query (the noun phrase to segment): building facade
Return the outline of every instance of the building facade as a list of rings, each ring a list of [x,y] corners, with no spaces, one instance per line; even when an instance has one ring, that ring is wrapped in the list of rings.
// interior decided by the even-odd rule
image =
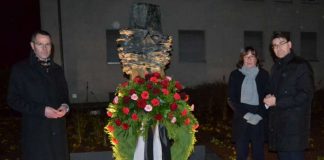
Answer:
[[[165,73],[178,80],[186,86],[194,86],[199,84],[220,81],[227,81],[230,71],[234,69],[241,49],[248,44],[255,47],[261,55],[264,68],[269,70],[273,62],[269,49],[271,35],[275,31],[284,31],[290,34],[295,52],[309,60],[314,70],[316,87],[322,87],[324,76],[321,70],[324,66],[324,2],[320,0],[205,0],[198,1],[192,0],[74,0],[64,1],[60,0],[40,0],[41,16],[41,24],[43,29],[52,33],[55,45],[55,59],[59,64],[63,65],[69,86],[71,102],[75,103],[90,102],[101,102],[108,101],[110,93],[114,92],[118,84],[127,80],[123,75],[115,50],[116,46],[114,40],[118,35],[118,29],[128,27],[131,7],[133,3],[142,2],[160,5],[163,34],[173,36],[173,48],[171,62]]]

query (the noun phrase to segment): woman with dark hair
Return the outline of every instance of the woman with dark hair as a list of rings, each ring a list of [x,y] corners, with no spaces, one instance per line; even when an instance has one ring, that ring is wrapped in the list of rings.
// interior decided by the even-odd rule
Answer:
[[[248,157],[249,144],[251,143],[252,147],[252,154],[254,160],[264,160],[264,134],[266,115],[266,108],[264,107],[263,100],[266,94],[266,87],[269,81],[269,75],[267,71],[261,68],[260,61],[257,54],[256,50],[252,47],[246,47],[240,54],[239,60],[237,64],[237,69],[231,72],[229,80],[229,103],[234,112],[233,123],[233,134],[232,136],[235,143],[235,147],[237,155],[237,160],[246,160]]]

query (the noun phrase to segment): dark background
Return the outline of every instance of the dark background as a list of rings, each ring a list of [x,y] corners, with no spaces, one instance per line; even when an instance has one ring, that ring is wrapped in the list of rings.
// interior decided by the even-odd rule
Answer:
[[[30,48],[29,44],[31,35],[35,30],[40,29],[40,17],[39,0],[10,0],[6,1],[2,1],[0,5],[0,19],[1,23],[0,28],[1,34],[1,46],[0,50],[1,54],[0,63],[0,69],[8,69],[13,64],[18,61],[27,57],[30,52]]]

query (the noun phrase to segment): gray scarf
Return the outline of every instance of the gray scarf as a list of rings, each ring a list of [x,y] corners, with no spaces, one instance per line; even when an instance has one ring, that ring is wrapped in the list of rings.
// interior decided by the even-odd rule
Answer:
[[[259,67],[247,68],[243,66],[243,67],[238,70],[245,76],[245,77],[242,83],[241,90],[241,103],[243,103],[251,105],[259,105],[259,97],[257,89],[257,87],[255,79],[259,71]]]

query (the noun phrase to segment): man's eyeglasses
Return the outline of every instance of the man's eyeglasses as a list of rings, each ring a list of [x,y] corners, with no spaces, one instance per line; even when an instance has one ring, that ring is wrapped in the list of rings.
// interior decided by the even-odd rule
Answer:
[[[273,44],[272,47],[274,49],[278,48],[287,43],[289,42],[287,41],[283,41],[278,44]]]

